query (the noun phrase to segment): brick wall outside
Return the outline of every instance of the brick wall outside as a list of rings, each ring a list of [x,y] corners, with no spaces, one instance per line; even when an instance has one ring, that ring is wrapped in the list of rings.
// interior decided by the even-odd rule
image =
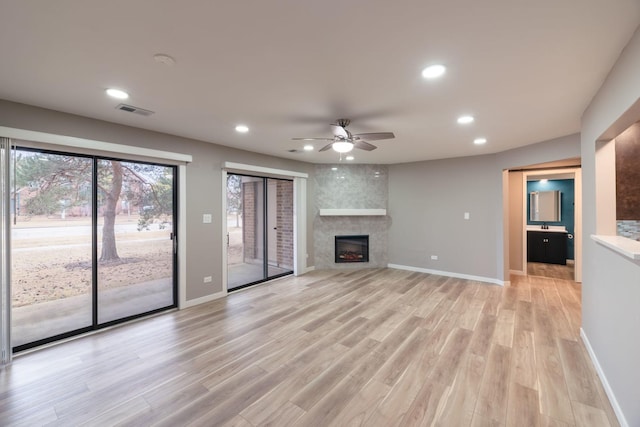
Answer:
[[[277,180],[277,194],[276,198],[277,202],[277,261],[279,266],[284,268],[293,269],[293,181]]]

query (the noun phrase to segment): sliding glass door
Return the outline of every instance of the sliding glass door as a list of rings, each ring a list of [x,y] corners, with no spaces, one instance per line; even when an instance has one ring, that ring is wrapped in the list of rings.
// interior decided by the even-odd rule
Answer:
[[[98,290],[98,322],[102,324],[169,306],[174,305],[174,274],[173,270],[174,252],[174,208],[173,167],[111,160],[97,160],[98,198],[97,208],[98,214],[98,259],[97,268]]]
[[[235,174],[227,174],[227,220],[228,242],[227,262],[228,266],[227,283],[228,290],[238,289],[293,272],[293,181]]]
[[[11,285],[12,293],[12,344],[14,348],[78,330],[88,330],[92,325],[92,209],[93,201],[91,189],[93,162],[91,158],[79,156],[21,150],[15,151],[15,183],[11,201],[12,221],[11,253],[12,257]]]
[[[140,315],[176,306],[175,255],[174,240],[175,202],[174,167],[29,149],[16,149],[14,156],[14,183],[11,197],[12,227],[11,240],[12,346],[16,351],[133,318]]]

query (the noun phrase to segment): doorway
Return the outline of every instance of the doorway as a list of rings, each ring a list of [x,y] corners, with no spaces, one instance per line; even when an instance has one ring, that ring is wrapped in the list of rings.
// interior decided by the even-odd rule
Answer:
[[[235,290],[293,273],[293,250],[294,246],[293,231],[293,180],[228,173],[226,178],[227,272],[227,291]]]
[[[582,263],[582,214],[581,209],[582,205],[580,157],[548,163],[538,164],[505,171],[506,191],[505,196],[505,225],[508,236],[508,249],[505,253],[506,276],[513,275],[534,275],[572,280],[581,283]],[[527,186],[527,182],[532,180],[539,181],[544,179],[553,180],[574,180],[571,189],[573,196],[570,208],[563,214],[572,216],[573,224],[567,229],[567,224],[556,221],[530,221],[529,199],[530,195]],[[556,264],[542,262],[529,264],[529,259],[528,235],[531,231],[549,233],[564,227],[567,242],[567,254],[573,253],[569,258],[568,265]],[[533,237],[546,238],[553,237],[549,242],[555,241],[555,235],[547,236],[537,235]],[[543,225],[550,227],[542,230]],[[542,189],[531,189],[534,191]]]
[[[14,351],[19,351],[177,306],[176,253],[175,249],[176,167],[172,166],[29,148],[19,147],[12,150],[13,183],[10,196],[12,269],[11,274],[11,345]]]

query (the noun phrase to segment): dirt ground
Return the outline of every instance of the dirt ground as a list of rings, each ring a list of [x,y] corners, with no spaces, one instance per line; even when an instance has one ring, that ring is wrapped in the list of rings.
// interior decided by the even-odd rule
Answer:
[[[47,234],[44,225],[59,229],[59,222],[41,219],[28,222],[23,228],[39,228],[36,236],[12,240],[12,294],[13,306],[17,307],[88,293],[91,286],[91,241],[87,236],[65,235],[43,237]],[[99,290],[130,285],[167,277],[172,274],[172,242],[169,238],[169,231],[163,230],[119,233],[116,236],[119,261],[98,264],[98,286]],[[88,225],[87,220],[78,220],[75,225]],[[128,221],[138,221],[134,217]]]
[[[89,236],[79,236],[72,233],[49,236],[44,229],[62,230],[66,227],[90,226],[90,218],[67,218],[63,220],[59,218],[33,217],[27,220],[21,219],[14,228],[23,230],[38,229],[37,234],[31,237],[12,240],[12,298],[14,307],[18,307],[89,293],[91,289],[91,241]],[[121,259],[115,263],[98,263],[98,288],[102,290],[168,277],[172,274],[171,256],[172,244],[167,230],[156,230],[152,231],[133,231],[116,234],[118,253]],[[242,242],[242,228],[230,225],[228,229],[229,234],[228,265],[243,263]],[[116,224],[137,224],[137,216],[119,218]]]

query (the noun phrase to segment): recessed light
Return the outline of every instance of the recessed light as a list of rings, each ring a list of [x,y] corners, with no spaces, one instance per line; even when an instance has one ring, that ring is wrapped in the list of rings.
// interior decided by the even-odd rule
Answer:
[[[423,69],[422,74],[423,78],[429,79],[433,79],[441,76],[445,73],[446,69],[446,67],[440,64],[436,64],[427,67]]]
[[[333,171],[337,171],[339,169],[336,167],[331,167],[332,172]]]
[[[348,161],[352,161],[354,160],[354,156],[353,156],[349,155],[351,156],[346,156],[346,160]]]
[[[113,88],[109,88],[105,90],[105,91],[108,95],[114,98],[119,99],[126,99],[130,96],[127,92],[117,89]]]
[[[235,130],[240,133],[247,133],[249,130],[248,126],[240,124],[235,127]]]
[[[546,184],[548,181],[548,179],[541,179],[540,182],[542,184]]]
[[[314,147],[313,145],[306,145],[302,148],[306,151],[313,151]]]
[[[470,115],[463,115],[458,118],[457,121],[458,124],[469,124],[474,122],[474,117]]]
[[[482,137],[481,138],[477,138],[473,140],[474,144],[479,145],[485,144],[487,141],[487,139]]]

